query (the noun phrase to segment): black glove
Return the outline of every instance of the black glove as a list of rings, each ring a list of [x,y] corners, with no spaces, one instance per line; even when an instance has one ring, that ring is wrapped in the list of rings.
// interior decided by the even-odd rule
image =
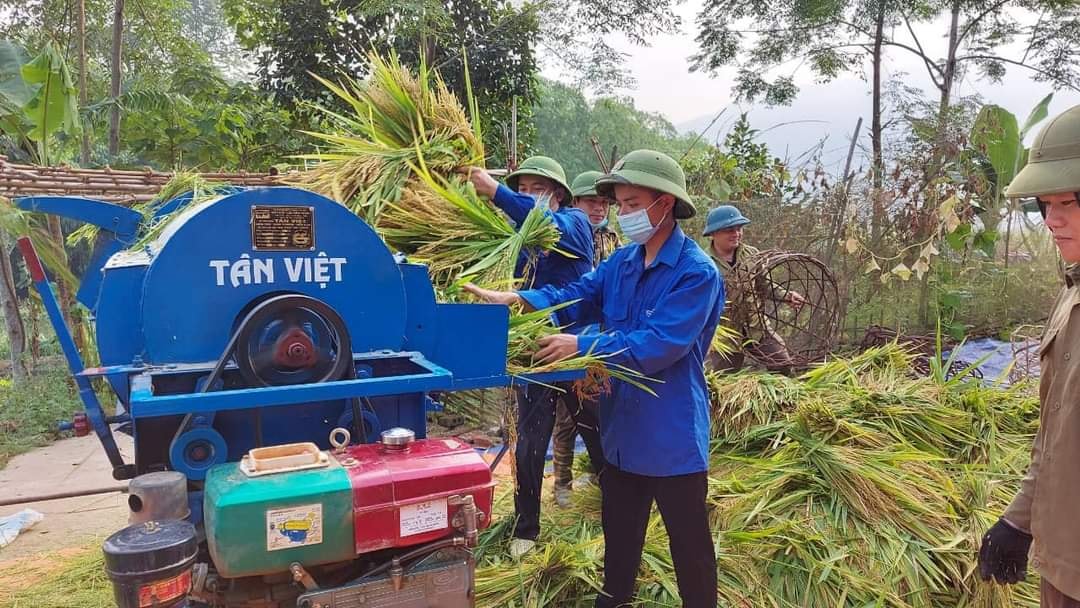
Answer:
[[[1032,536],[1015,528],[1003,520],[999,521],[989,529],[983,537],[978,557],[979,571],[981,579],[988,582],[992,576],[999,584],[1012,584],[1025,580],[1028,560],[1028,554],[1032,541]]]

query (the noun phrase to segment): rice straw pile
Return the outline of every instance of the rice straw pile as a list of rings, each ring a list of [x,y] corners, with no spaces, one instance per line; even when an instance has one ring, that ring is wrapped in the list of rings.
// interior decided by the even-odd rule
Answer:
[[[865,607],[928,608],[1038,606],[1034,580],[1009,589],[980,582],[974,562],[981,534],[995,521],[1016,492],[1037,426],[1038,404],[1030,386],[992,387],[935,374],[929,378],[913,377],[910,354],[894,344],[819,366],[799,379],[763,374],[711,375],[714,435],[709,476],[709,503],[717,553],[721,607]],[[478,606],[590,606],[602,581],[603,548],[597,491],[575,492],[575,508],[565,512],[545,505],[541,544],[518,565],[506,553],[511,514],[485,533],[478,575]],[[639,602],[645,606],[677,606],[677,588],[663,527],[654,511],[639,575]],[[504,501],[499,508],[512,511],[512,501]]]

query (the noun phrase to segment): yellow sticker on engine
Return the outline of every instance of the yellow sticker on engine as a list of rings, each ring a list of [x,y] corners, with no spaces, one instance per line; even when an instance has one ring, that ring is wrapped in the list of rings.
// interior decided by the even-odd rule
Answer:
[[[322,503],[278,509],[266,510],[267,542],[267,551],[273,551],[319,544],[323,541],[323,520]]]

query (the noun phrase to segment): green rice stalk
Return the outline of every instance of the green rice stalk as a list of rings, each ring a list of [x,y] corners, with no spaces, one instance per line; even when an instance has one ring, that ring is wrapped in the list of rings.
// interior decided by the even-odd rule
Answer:
[[[398,203],[413,178],[410,167],[423,166],[446,179],[461,166],[483,166],[484,154],[479,122],[469,120],[457,99],[437,74],[422,61],[415,76],[393,53],[387,60],[372,52],[369,56],[370,76],[363,83],[346,77],[340,84],[313,75],[352,110],[350,115],[342,114],[320,106],[314,106],[334,127],[331,133],[308,132],[323,143],[325,150],[295,158],[318,163],[312,169],[287,178],[286,182],[321,193],[346,205],[370,224],[377,226],[385,206]],[[469,98],[470,108],[476,100]]]
[[[552,249],[560,237],[551,220],[537,210],[533,210],[519,229],[515,230],[501,213],[488,203],[479,199],[472,187],[458,178],[447,180],[434,175],[424,167],[416,167],[414,173],[420,181],[407,189],[400,202],[387,205],[377,229],[391,247],[409,253],[414,260],[427,263],[429,272],[437,288],[446,289],[461,281],[469,280],[482,285],[508,289],[514,286],[513,274],[519,255],[523,250],[535,252]]]
[[[539,350],[539,339],[561,333],[561,329],[551,322],[554,312],[572,305],[577,301],[571,301],[556,306],[529,312],[517,312],[510,317],[507,372],[522,381],[528,382],[527,374],[584,369],[588,372],[586,378],[577,384],[576,389],[582,397],[592,398],[610,391],[609,383],[611,379],[619,380],[654,395],[654,391],[648,385],[656,381],[633,369],[605,361],[607,357],[588,352],[552,363],[543,364],[532,361],[532,354]]]

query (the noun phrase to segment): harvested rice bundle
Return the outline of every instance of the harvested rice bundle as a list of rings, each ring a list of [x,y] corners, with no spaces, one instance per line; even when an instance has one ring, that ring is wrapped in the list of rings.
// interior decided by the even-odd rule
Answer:
[[[362,82],[348,79],[342,85],[319,79],[352,110],[348,115],[319,107],[335,129],[329,133],[308,133],[329,145],[325,150],[298,158],[318,162],[307,171],[287,176],[283,181],[336,199],[371,224],[390,246],[427,264],[435,286],[444,296],[455,297],[455,285],[464,279],[505,289],[513,286],[513,269],[520,253],[552,250],[560,236],[549,219],[537,210],[517,229],[456,172],[461,167],[484,165],[484,151],[474,98],[468,93],[472,120],[438,75],[421,62],[416,76],[393,55],[386,59],[370,54],[370,76]]]
[[[520,226],[514,227],[506,216],[478,196],[473,186],[457,173],[459,168],[484,165],[484,152],[475,99],[468,90],[469,118],[459,101],[422,61],[416,76],[393,55],[387,60],[374,54],[369,56],[371,73],[365,81],[346,80],[342,85],[321,81],[352,110],[348,115],[320,108],[335,127],[334,133],[309,133],[328,145],[326,150],[299,158],[318,162],[312,169],[286,178],[285,182],[331,196],[365,219],[390,246],[427,265],[433,282],[442,299],[458,299],[460,285],[466,281],[498,289],[514,288],[514,269],[523,251],[532,255],[554,250],[560,235],[548,216],[535,209]],[[510,358],[513,372],[540,371],[531,366],[528,348],[549,331],[534,321],[548,315],[519,319],[515,313],[511,334]],[[550,369],[565,369],[597,364],[596,359],[587,356],[559,363]],[[470,88],[466,65],[466,88]]]
[[[595,398],[598,394],[608,392],[610,379],[619,380],[653,394],[648,385],[651,381],[647,376],[635,370],[608,362],[602,357],[587,353],[552,363],[537,365],[532,360],[532,354],[539,350],[538,342],[543,337],[560,333],[560,329],[552,323],[553,313],[575,303],[567,302],[550,308],[529,312],[516,312],[510,317],[507,370],[509,374],[520,377],[526,374],[579,369],[588,369],[586,377],[574,386],[581,396]]]
[[[447,289],[458,279],[468,278],[480,284],[510,286],[515,263],[521,250],[551,250],[558,240],[558,232],[547,218],[537,211],[516,231],[507,218],[479,196],[457,171],[462,167],[484,165],[484,152],[475,99],[467,92],[472,120],[441,78],[422,61],[415,75],[393,54],[387,60],[373,53],[369,55],[370,76],[362,83],[348,78],[341,84],[319,80],[351,109],[349,115],[318,107],[335,129],[330,133],[307,133],[328,145],[324,151],[297,157],[315,163],[312,169],[285,177],[284,182],[324,194],[344,204],[375,228],[389,245],[428,264],[437,288]]]
[[[407,186],[415,182],[414,169],[421,166],[446,179],[460,166],[483,166],[484,153],[474,97],[468,95],[473,118],[471,122],[458,100],[441,79],[422,61],[415,76],[393,53],[387,60],[372,52],[369,56],[370,75],[363,83],[348,78],[340,85],[315,76],[351,109],[352,114],[348,115],[317,106],[336,129],[331,133],[307,132],[327,145],[324,151],[297,157],[318,162],[312,169],[286,178],[286,182],[321,193],[341,202],[377,228],[384,205],[401,203],[411,207]],[[466,65],[466,80],[468,88],[468,70]]]
[[[448,293],[457,283],[467,279],[481,285],[512,287],[515,265],[522,251],[536,252],[553,248],[559,239],[559,233],[553,224],[538,210],[533,210],[521,227],[515,230],[504,215],[488,203],[479,199],[471,186],[457,178],[446,180],[430,172],[424,165],[413,170],[420,182],[407,187],[399,202],[388,204],[384,209],[376,229],[389,245],[412,255],[415,259],[428,265],[429,274],[438,289]]]

